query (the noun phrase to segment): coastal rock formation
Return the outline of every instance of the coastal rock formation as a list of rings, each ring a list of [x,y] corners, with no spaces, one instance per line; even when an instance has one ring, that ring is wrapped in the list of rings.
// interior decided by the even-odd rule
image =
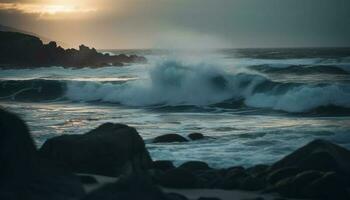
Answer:
[[[300,198],[304,198],[325,199],[329,200],[333,199],[342,200],[350,199],[350,151],[342,147],[325,140],[315,140],[300,148],[274,164],[270,168],[267,176],[267,180],[271,185],[269,191],[275,191],[287,197]]]
[[[308,170],[331,171],[335,171],[341,173],[350,177],[350,151],[344,148],[327,141],[318,139],[320,140],[315,140],[293,152],[271,166],[270,170],[273,171],[283,168],[288,167],[294,167],[299,168],[302,170]]]
[[[52,138],[46,141],[40,150],[41,155],[45,157],[65,164],[75,172],[97,174],[109,176],[118,176],[121,174],[129,174],[149,169],[152,165],[152,161],[147,150],[146,150],[144,142],[138,133],[134,128],[121,124],[106,123],[83,135],[64,135]]]
[[[180,135],[176,134],[167,134],[159,136],[155,138],[154,137],[153,143],[163,143],[180,142],[187,142],[188,140],[184,137]]]
[[[56,42],[52,42],[45,44],[37,37],[21,33],[13,32],[4,32],[0,31],[0,68],[29,68],[53,66],[74,67],[92,67],[115,66],[122,66],[126,63],[135,63],[147,62],[144,57],[133,55],[128,56],[123,54],[114,56],[97,52],[96,49],[81,45],[80,45],[78,50],[74,49],[64,49],[56,44]]]
[[[30,200],[45,200],[50,199],[55,200],[78,199],[85,195],[82,185],[77,177],[68,171],[62,168],[56,164],[40,158],[34,145],[33,141],[30,136],[28,129],[23,121],[16,116],[6,111],[0,109],[0,193],[0,199],[8,199],[19,200],[23,199]]]

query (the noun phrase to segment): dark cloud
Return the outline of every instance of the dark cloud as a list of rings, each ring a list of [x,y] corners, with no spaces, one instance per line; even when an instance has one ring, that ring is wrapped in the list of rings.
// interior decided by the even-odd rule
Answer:
[[[77,19],[72,17],[61,20],[40,19],[36,14],[27,14],[5,10],[0,11],[0,23],[28,30],[73,44],[84,43],[104,48],[152,47],[162,45],[167,45],[167,41],[184,45],[190,43],[194,46],[205,47],[203,43],[208,42],[208,46],[219,45],[236,47],[311,46],[350,46],[350,13],[350,0],[254,0],[141,0],[95,0],[102,6],[99,12],[86,18]],[[0,2],[11,2],[30,3],[34,1],[8,1],[0,0]]]

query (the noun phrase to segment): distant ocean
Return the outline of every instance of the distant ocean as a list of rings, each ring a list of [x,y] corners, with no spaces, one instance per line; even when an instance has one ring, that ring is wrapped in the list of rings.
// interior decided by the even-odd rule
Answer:
[[[10,70],[0,70],[0,105],[21,115],[27,122],[39,147],[46,139],[63,134],[82,134],[105,122],[125,123],[136,128],[147,143],[148,149],[155,160],[165,159],[174,161],[178,164],[188,160],[204,160],[214,167],[224,167],[236,165],[249,166],[255,164],[273,162],[315,138],[325,138],[350,149],[350,49],[342,48],[307,49],[225,49],[212,51],[170,50],[106,50],[102,52],[144,55],[148,60],[148,64],[135,64],[123,67],[116,67],[72,69],[66,69],[59,66],[47,68]],[[162,134],[177,133],[185,136],[193,132],[199,132],[211,137],[210,139],[178,144],[150,144],[151,139]]]

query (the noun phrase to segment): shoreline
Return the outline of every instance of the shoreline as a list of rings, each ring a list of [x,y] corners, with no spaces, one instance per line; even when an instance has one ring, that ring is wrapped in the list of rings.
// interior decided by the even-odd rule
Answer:
[[[29,188],[25,192],[34,200],[48,199],[46,195],[65,197],[60,199],[93,200],[102,199],[109,200],[116,199],[175,200],[184,199],[196,200],[203,196],[224,200],[265,199],[269,200],[288,199],[348,200],[350,196],[350,151],[342,147],[325,140],[317,139],[303,146],[271,165],[257,165],[247,168],[240,166],[233,166],[228,168],[216,169],[209,167],[207,163],[199,161],[189,161],[177,167],[169,160],[153,161],[147,149],[143,140],[135,128],[123,124],[105,123],[82,135],[62,135],[48,139],[40,149],[36,149],[25,122],[15,115],[4,110],[0,109],[0,141],[7,145],[0,145],[0,159],[5,167],[0,171],[0,175],[5,185],[0,184],[0,198],[6,199],[7,194],[18,195],[22,193],[21,187]],[[154,138],[153,142],[159,143],[176,142],[185,142],[189,140],[177,134],[167,134]],[[203,140],[208,139],[203,135],[197,133],[189,136],[190,140]],[[33,198],[41,195],[44,198]]]

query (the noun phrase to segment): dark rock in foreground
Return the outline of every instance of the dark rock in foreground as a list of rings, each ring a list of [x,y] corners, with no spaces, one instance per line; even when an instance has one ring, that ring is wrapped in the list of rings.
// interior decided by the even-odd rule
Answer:
[[[152,161],[142,139],[136,130],[126,125],[120,124],[106,123],[83,135],[65,135],[52,138],[46,141],[40,150],[41,155],[45,157],[56,161],[65,164],[75,172],[97,174],[109,176],[118,176],[121,174],[128,174],[146,170],[152,167]]]
[[[180,142],[187,142],[188,140],[184,137],[180,135],[176,134],[168,134],[160,136],[159,136],[155,138],[154,137],[153,143],[163,143]]]
[[[267,177],[268,182],[272,185],[269,191],[275,191],[287,197],[300,198],[307,198],[331,200],[333,199],[342,200],[350,199],[350,151],[333,143],[323,140],[314,140],[272,165],[269,170],[269,174]]]
[[[188,171],[184,169],[178,168],[170,170],[169,170],[164,173],[164,174],[157,178],[158,183],[163,186],[165,187],[174,188],[196,188],[197,186],[197,178],[195,175]]]
[[[162,170],[160,171],[165,171],[170,170],[175,168],[174,163],[173,165],[172,161],[166,160],[157,160],[159,161],[154,161],[153,164],[153,169]]]
[[[298,168],[302,170],[317,170],[326,172],[329,171],[335,171],[341,173],[350,177],[350,151],[344,148],[332,143],[328,141],[318,139],[313,141],[302,147],[298,149],[294,152],[288,155],[284,158],[272,165],[270,169],[272,171],[287,167],[294,167]]]
[[[82,185],[77,177],[68,171],[56,164],[40,158],[35,147],[28,130],[24,122],[16,116],[12,114],[0,109],[0,193],[0,199],[23,200],[21,199],[32,200],[45,200],[50,199],[55,200],[78,199],[85,195]]]
[[[123,54],[112,56],[108,54],[103,54],[98,52],[93,48],[91,49],[83,45],[80,45],[79,50],[73,49],[64,49],[56,44],[56,42],[52,42],[45,44],[37,37],[21,33],[13,32],[4,32],[0,31],[0,68],[24,68],[47,67],[52,66],[75,67],[92,67],[115,66],[122,66],[126,63],[136,63],[147,62],[144,57],[133,55],[128,56]]]

